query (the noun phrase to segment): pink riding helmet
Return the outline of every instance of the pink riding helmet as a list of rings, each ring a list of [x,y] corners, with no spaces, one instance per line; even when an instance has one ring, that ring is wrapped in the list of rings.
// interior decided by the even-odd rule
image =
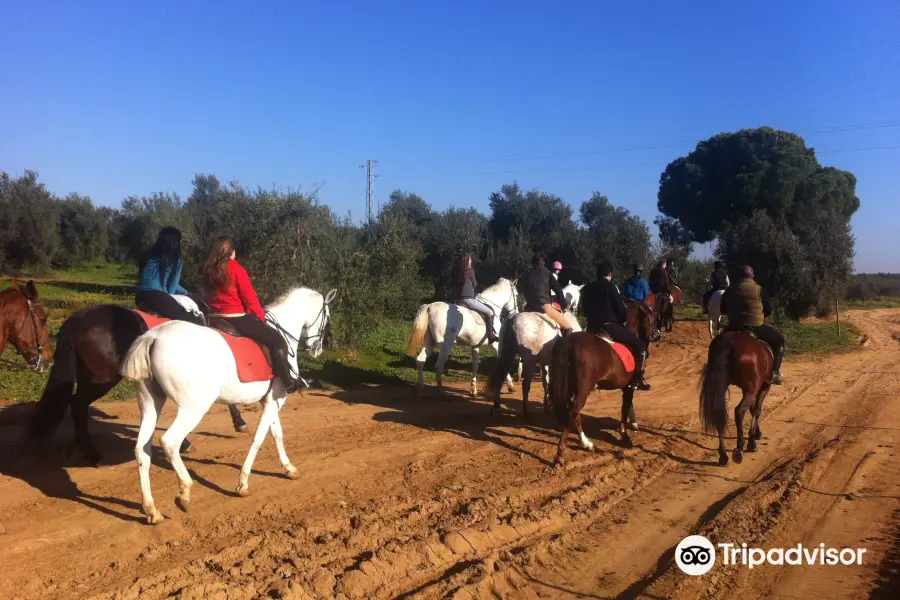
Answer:
[[[552,266],[553,269],[561,270],[563,267],[563,266],[560,261],[555,261]]]

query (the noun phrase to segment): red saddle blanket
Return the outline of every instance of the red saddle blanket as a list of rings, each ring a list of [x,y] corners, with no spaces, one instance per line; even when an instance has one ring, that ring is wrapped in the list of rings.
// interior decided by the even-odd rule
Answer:
[[[274,378],[272,369],[258,344],[249,338],[237,337],[215,330],[219,333],[228,345],[234,357],[239,380],[243,383],[248,383],[268,381]],[[165,318],[146,313],[139,310],[134,310],[143,320],[150,330],[170,320]]]
[[[635,368],[635,359],[628,347],[618,342],[612,344],[613,349],[622,361],[624,367],[628,373],[632,373]]]

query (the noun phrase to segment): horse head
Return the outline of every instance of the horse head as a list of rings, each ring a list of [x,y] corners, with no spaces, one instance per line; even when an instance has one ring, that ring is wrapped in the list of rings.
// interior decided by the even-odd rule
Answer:
[[[37,289],[33,281],[28,281],[23,287],[14,279],[9,293],[14,294],[14,300],[1,305],[9,323],[8,332],[8,339],[27,362],[30,369],[40,373],[47,372],[53,365],[53,348],[50,338],[45,307],[39,296]]]

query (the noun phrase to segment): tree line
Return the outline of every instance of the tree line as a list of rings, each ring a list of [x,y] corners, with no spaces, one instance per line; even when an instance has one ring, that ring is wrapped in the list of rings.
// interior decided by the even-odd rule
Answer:
[[[848,221],[859,205],[853,174],[817,164],[813,151],[796,135],[764,128],[716,136],[698,144],[695,150],[669,164],[660,179],[655,233],[646,222],[597,192],[574,207],[555,194],[508,183],[489,196],[489,215],[470,208],[435,209],[415,193],[395,190],[373,221],[357,225],[319,202],[316,191],[264,189],[247,190],[237,183],[223,184],[214,175],[197,175],[187,199],[168,193],[126,198],[119,209],[96,206],[84,195],[53,196],[30,170],[18,178],[0,173],[0,269],[6,272],[41,271],[102,260],[139,262],[162,226],[173,225],[182,230],[186,284],[191,285],[214,237],[231,235],[263,298],[271,298],[293,285],[302,284],[321,289],[337,287],[341,290],[341,338],[352,340],[378,316],[408,318],[422,301],[446,298],[456,258],[466,251],[474,256],[480,282],[522,275],[537,251],[566,265],[562,278],[581,283],[593,281],[597,262],[610,258],[617,267],[617,277],[624,280],[634,262],[649,264],[662,257],[674,259],[681,285],[691,299],[701,295],[710,262],[688,260],[694,244],[717,240],[716,254],[730,265],[753,264],[761,283],[768,287],[780,309],[794,317],[826,309],[852,276],[853,243]]]

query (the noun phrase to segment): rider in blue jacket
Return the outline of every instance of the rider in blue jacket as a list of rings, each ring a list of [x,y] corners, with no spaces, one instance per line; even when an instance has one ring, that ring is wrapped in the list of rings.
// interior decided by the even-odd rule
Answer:
[[[633,300],[643,304],[649,294],[649,286],[647,280],[643,278],[644,265],[635,263],[632,277],[628,279],[625,283],[623,292],[626,299]]]

